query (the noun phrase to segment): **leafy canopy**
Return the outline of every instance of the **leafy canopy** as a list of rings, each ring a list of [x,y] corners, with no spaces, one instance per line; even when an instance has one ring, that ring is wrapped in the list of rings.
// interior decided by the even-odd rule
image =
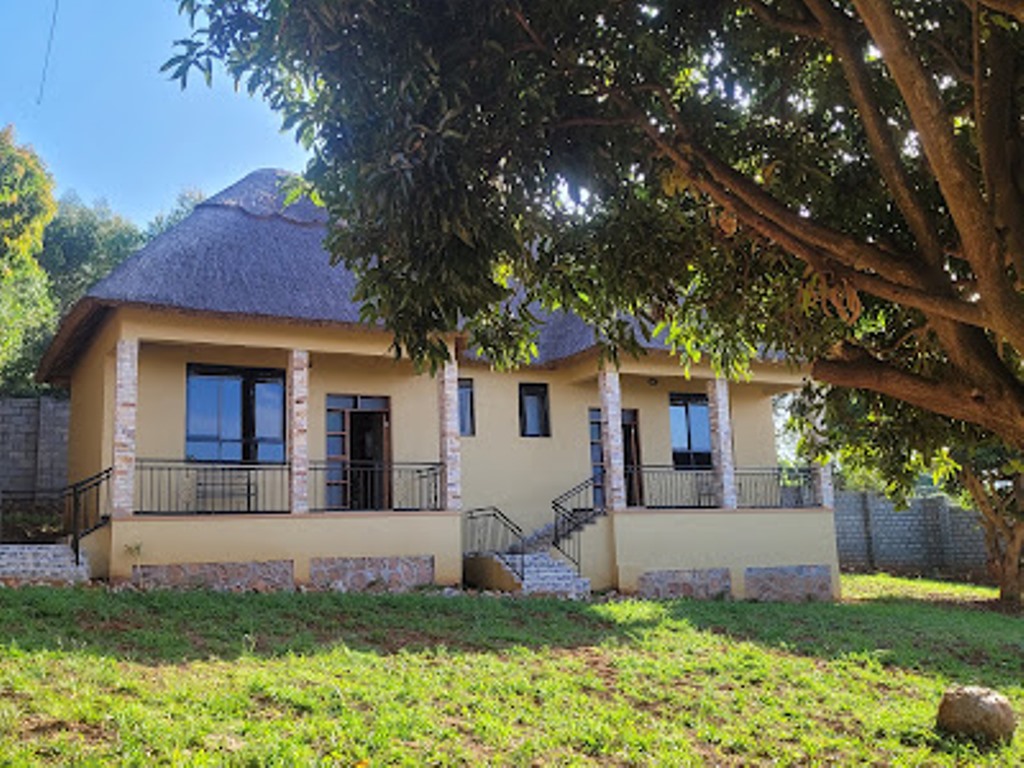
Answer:
[[[814,376],[832,384],[866,390],[969,424],[1024,447],[1024,296],[1024,197],[1020,99],[1024,57],[1019,3],[934,0],[705,0],[673,3],[438,0],[430,3],[359,0],[184,0],[179,4],[197,29],[165,66],[184,85],[191,70],[210,76],[216,60],[251,91],[262,94],[315,153],[307,177],[331,213],[328,249],[357,273],[368,317],[386,322],[401,348],[420,360],[445,358],[444,338],[464,322],[474,339],[497,363],[515,363],[529,354],[531,307],[566,308],[584,317],[612,347],[635,348],[635,334],[659,330],[692,359],[703,349],[734,373],[760,345],[814,362]]]
[[[50,321],[53,315],[53,307],[48,295],[46,277],[36,259],[41,248],[44,228],[54,215],[55,207],[52,195],[53,182],[39,158],[29,147],[15,145],[13,128],[9,126],[0,131],[0,330],[0,369],[19,351],[26,334]]]

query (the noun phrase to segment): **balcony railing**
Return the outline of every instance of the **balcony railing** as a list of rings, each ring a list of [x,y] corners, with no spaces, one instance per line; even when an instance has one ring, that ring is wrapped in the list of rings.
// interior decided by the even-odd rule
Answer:
[[[624,468],[628,507],[652,509],[714,509],[722,506],[720,482],[715,472],[709,469],[690,470],[664,466],[645,465]],[[769,468],[740,468],[735,471],[738,508],[803,508],[820,506],[821,502],[813,470],[806,467],[773,467]],[[604,507],[605,491],[599,482],[587,481],[555,500],[571,530],[573,521],[586,515],[586,511]]]
[[[631,488],[638,503],[630,505],[654,509],[685,508],[712,508],[720,506],[720,491],[718,481],[714,472],[710,470],[691,470],[677,469],[671,466],[642,466],[626,468],[626,476],[627,486]]]
[[[821,505],[813,470],[807,467],[773,467],[758,469],[736,469],[737,500],[739,508],[800,508],[815,507]]]
[[[402,511],[437,510],[441,508],[441,465],[437,463],[334,461],[311,463],[309,479],[311,511],[364,511],[387,510]]]
[[[207,514],[286,513],[290,511],[289,483],[289,468],[287,464],[260,464],[216,463],[141,459],[136,462],[136,492],[135,507],[138,514],[180,515]]]
[[[135,509],[138,514],[175,515],[210,514],[287,513],[291,510],[289,464],[218,463],[141,459],[136,462],[136,486]],[[433,463],[313,462],[310,467],[308,479],[310,511],[438,510],[441,504],[441,464]]]

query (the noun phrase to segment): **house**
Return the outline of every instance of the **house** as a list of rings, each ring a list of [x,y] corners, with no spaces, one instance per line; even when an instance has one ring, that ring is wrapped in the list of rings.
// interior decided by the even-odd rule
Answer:
[[[389,334],[360,322],[350,272],[330,265],[322,244],[325,214],[306,200],[284,207],[278,189],[281,172],[262,169],[199,205],[190,217],[143,248],[97,285],[70,311],[40,365],[40,379],[70,386],[69,482],[80,482],[74,513],[93,576],[115,580],[266,588],[449,585],[467,576],[482,581],[528,582],[538,567],[556,580],[578,569],[593,587],[651,594],[797,599],[838,595],[838,573],[829,475],[824,471],[778,469],[774,445],[771,397],[801,385],[803,373],[776,361],[755,362],[750,382],[727,382],[698,365],[689,378],[663,348],[602,370],[589,328],[572,315],[552,315],[541,330],[537,363],[512,373],[500,373],[462,353],[432,379],[392,355]]]

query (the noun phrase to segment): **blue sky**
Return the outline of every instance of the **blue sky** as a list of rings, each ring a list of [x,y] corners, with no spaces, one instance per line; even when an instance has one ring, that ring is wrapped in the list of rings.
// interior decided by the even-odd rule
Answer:
[[[4,32],[0,53],[0,127],[14,123],[17,143],[31,145],[44,161],[57,184],[58,195],[74,189],[86,203],[104,199],[113,210],[142,225],[159,212],[170,208],[180,190],[196,187],[209,196],[256,168],[272,166],[297,171],[304,167],[306,154],[290,134],[280,134],[278,117],[259,99],[234,90],[232,82],[221,73],[215,73],[213,88],[208,88],[199,76],[183,91],[158,69],[173,54],[172,41],[188,35],[188,21],[177,14],[177,0],[61,0],[41,105],[37,102],[54,0],[0,0],[0,27]]]

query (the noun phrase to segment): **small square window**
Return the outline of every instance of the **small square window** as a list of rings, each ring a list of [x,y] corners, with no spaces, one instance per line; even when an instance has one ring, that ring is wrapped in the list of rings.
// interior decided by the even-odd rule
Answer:
[[[549,413],[548,385],[544,384],[520,384],[520,434],[525,437],[546,437],[551,435]]]
[[[473,379],[459,379],[458,385],[459,407],[459,425],[460,435],[465,436],[471,436],[475,435],[475,412]]]

